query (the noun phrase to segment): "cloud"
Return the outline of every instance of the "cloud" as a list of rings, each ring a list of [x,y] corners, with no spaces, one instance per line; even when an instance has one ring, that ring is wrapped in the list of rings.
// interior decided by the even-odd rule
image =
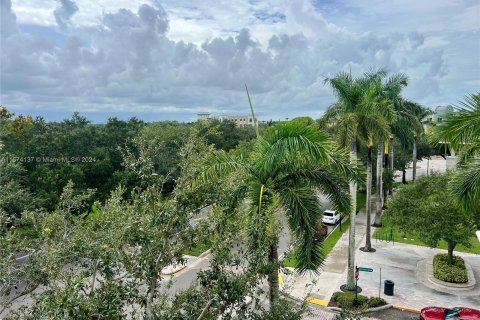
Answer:
[[[78,7],[74,1],[70,0],[59,0],[60,2],[60,6],[53,12],[55,19],[57,23],[61,29],[65,29],[69,26],[71,22],[70,21],[71,17],[78,11]]]
[[[427,17],[430,31],[418,31],[404,20],[405,28],[385,31],[368,28],[371,18],[362,2],[339,1],[339,7],[350,10],[341,16],[330,6],[320,8],[308,0],[299,0],[294,3],[275,1],[260,2],[233,0],[221,6],[212,1],[193,3],[187,0],[142,2],[101,0],[97,2],[62,0],[57,8],[50,8],[52,22],[40,23],[34,21],[50,21],[45,13],[52,3],[39,1],[40,12],[36,17],[27,2],[12,6],[9,0],[0,0],[2,17],[1,60],[2,66],[1,103],[19,111],[49,114],[74,110],[104,114],[137,113],[149,117],[153,114],[183,120],[193,120],[197,111],[248,113],[243,84],[248,83],[258,115],[266,120],[305,115],[319,116],[334,100],[331,90],[322,84],[325,77],[350,68],[356,75],[372,68],[386,67],[389,71],[407,73],[412,81],[404,94],[409,98],[427,104],[443,101],[455,102],[477,84],[480,62],[474,57],[480,53],[478,42],[472,41],[479,32],[469,24],[464,25],[461,36],[453,31],[445,32],[431,31],[440,27],[431,16]],[[417,21],[419,16],[398,4],[391,9],[403,19],[406,12],[413,16],[411,21]],[[392,25],[400,24],[396,16],[389,16],[380,2],[375,10],[389,18]],[[442,1],[434,8],[440,16],[452,8],[448,2]],[[356,16],[356,27],[351,27],[350,13]],[[61,27],[59,33],[47,32]],[[460,50],[467,43],[469,50]],[[456,17],[466,13],[459,12]]]

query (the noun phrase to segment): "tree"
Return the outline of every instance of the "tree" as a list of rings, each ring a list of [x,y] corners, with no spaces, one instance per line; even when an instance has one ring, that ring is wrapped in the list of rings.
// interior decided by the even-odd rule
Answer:
[[[432,247],[436,247],[441,239],[448,243],[448,252],[449,262],[452,262],[453,254],[456,245],[461,244],[466,246],[470,246],[470,239],[475,229],[475,223],[472,214],[462,208],[459,202],[445,186],[448,185],[452,178],[452,174],[442,175],[434,174],[428,177],[423,177],[410,184],[402,186],[396,194],[388,203],[388,207],[384,214],[384,222],[390,226],[395,226],[405,232],[412,232],[416,234],[420,240]]]
[[[379,226],[381,217],[384,200],[383,187],[384,159],[386,167],[389,154],[389,148],[390,148],[393,156],[393,150],[390,146],[389,142],[395,129],[404,129],[402,125],[405,123],[409,123],[409,113],[402,109],[402,101],[401,93],[408,83],[408,78],[405,74],[399,73],[393,75],[387,79],[381,78],[377,81],[381,81],[380,85],[379,94],[380,97],[387,102],[388,107],[392,109],[393,115],[387,119],[389,128],[388,129],[389,133],[384,135],[379,143],[377,149],[376,184],[376,205],[374,226]],[[386,78],[386,73],[382,76]]]
[[[333,89],[338,98],[338,102],[333,106],[329,108],[323,117],[322,121],[335,127],[336,136],[341,146],[350,148],[350,162],[355,165],[357,158],[357,143],[361,141],[367,144],[367,165],[370,169],[369,174],[367,168],[367,241],[366,246],[367,250],[371,250],[370,237],[370,222],[371,202],[371,150],[374,140],[385,136],[391,111],[387,100],[381,98],[382,85],[381,80],[387,74],[383,69],[377,72],[366,73],[361,78],[354,78],[348,73],[339,73],[335,77],[325,80]],[[354,268],[355,243],[356,185],[351,181],[350,186],[351,208],[351,220],[349,234],[349,260],[347,280],[347,287],[350,291],[355,289]]]
[[[231,195],[232,201],[236,207],[242,206],[243,200],[247,200],[247,246],[252,254],[250,258],[252,264],[266,273],[270,289],[269,296],[272,307],[278,300],[279,295],[278,272],[278,226],[277,215],[282,213],[287,216],[288,224],[296,238],[297,269],[300,271],[315,270],[323,263],[322,243],[314,239],[314,229],[320,215],[321,209],[317,191],[324,193],[331,201],[335,208],[343,213],[349,212],[350,206],[345,179],[358,180],[358,174],[348,162],[346,154],[335,148],[326,135],[312,120],[310,126],[301,121],[292,120],[269,128],[264,136],[258,135],[253,152],[247,157],[234,158],[223,151],[213,152],[204,173],[204,181],[214,181],[220,177],[234,177],[237,187]]]
[[[460,153],[461,161],[451,187],[453,192],[460,200],[466,208],[473,211],[480,212],[480,92],[465,97],[458,106],[455,106],[455,112],[448,114],[445,120],[445,122],[434,128],[440,140],[446,141],[455,149]]]
[[[140,178],[140,183],[130,198],[123,198],[124,188],[118,188],[104,204],[96,203],[88,215],[80,216],[74,213],[85,205],[85,195],[75,195],[71,182],[64,190],[58,208],[52,212],[38,211],[24,213],[14,228],[4,230],[4,223],[0,224],[0,315],[17,298],[34,292],[32,304],[11,313],[6,319],[116,319],[121,318],[174,319],[276,319],[280,313],[292,319],[300,319],[303,310],[282,299],[269,310],[265,310],[260,302],[260,279],[257,268],[249,268],[244,256],[231,254],[231,244],[240,231],[238,209],[228,210],[232,192],[224,186],[237,187],[232,183],[221,184],[224,192],[217,191],[215,185],[195,183],[202,172],[205,158],[213,149],[197,138],[190,138],[181,151],[181,171],[174,193],[166,197],[162,192],[163,178],[154,172],[154,162],[148,147],[139,149],[139,154],[125,153],[125,167]],[[161,281],[163,268],[173,262],[182,263],[184,250],[202,237],[212,241],[213,258],[209,269],[201,271],[190,288],[173,296],[167,294],[170,283]],[[205,223],[192,226],[191,219],[206,202],[212,203],[211,193],[218,195],[215,199],[218,206],[214,207]],[[19,251],[26,254],[21,264],[17,260]],[[0,222],[4,222],[4,215],[0,215]]]
[[[11,218],[19,217],[22,212],[36,207],[37,201],[29,191],[26,186],[27,174],[21,163],[16,161],[12,155],[7,153],[2,153],[2,159],[0,159],[0,188],[2,192],[0,194],[0,211],[2,211]]]

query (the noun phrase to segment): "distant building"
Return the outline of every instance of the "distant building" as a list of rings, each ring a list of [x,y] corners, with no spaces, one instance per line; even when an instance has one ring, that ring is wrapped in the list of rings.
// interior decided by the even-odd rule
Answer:
[[[454,111],[454,109],[452,106],[448,105],[449,106],[437,106],[434,110],[433,109],[429,115],[422,119],[422,122],[425,129],[432,125],[436,125],[443,122],[446,118],[447,114]]]
[[[247,115],[227,115],[223,114],[219,115],[213,115],[207,112],[199,112],[197,115],[197,120],[213,120],[226,121],[226,120],[235,122],[235,123],[237,127],[250,126],[254,126],[254,122],[252,117]]]
[[[454,112],[454,108],[449,105],[447,106],[438,106],[426,117],[422,121],[423,126],[426,131],[430,127],[440,125],[444,122],[446,118],[449,113]],[[448,151],[445,156],[446,160],[446,164],[447,170],[451,170],[455,168],[458,160],[456,156],[455,152],[451,146],[447,142]],[[439,141],[440,144],[445,144],[445,142]]]
[[[199,112],[197,115],[197,120],[207,120],[211,119],[211,114],[208,112]]]

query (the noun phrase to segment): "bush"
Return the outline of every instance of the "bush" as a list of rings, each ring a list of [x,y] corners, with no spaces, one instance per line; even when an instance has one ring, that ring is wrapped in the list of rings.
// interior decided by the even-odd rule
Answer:
[[[345,309],[357,309],[372,308],[384,305],[386,305],[386,301],[384,299],[376,297],[368,297],[361,295],[357,295],[357,298],[355,300],[355,292],[335,292],[332,297],[332,299],[340,308]]]
[[[368,301],[367,300],[367,304],[369,308],[373,308],[385,305],[388,303],[382,298],[376,297],[370,297]]]
[[[467,272],[464,260],[460,257],[454,255],[452,264],[448,263],[448,254],[438,254],[434,256],[433,265],[433,269],[434,277],[442,281],[453,283],[467,283],[468,279]]]

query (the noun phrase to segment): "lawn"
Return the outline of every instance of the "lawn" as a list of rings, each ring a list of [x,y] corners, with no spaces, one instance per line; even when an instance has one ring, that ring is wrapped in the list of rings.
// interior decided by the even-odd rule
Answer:
[[[348,220],[342,222],[342,231],[340,231],[340,227],[339,226],[324,240],[323,244],[323,248],[324,256],[326,257],[331,251],[337,242],[343,234],[344,233],[348,230],[350,223],[350,219],[346,219]],[[296,257],[294,253],[290,253],[287,257],[283,262],[283,266],[288,267],[295,267],[295,266],[297,262]]]
[[[207,251],[210,247],[210,245],[205,243],[199,243],[194,246],[190,248],[185,249],[183,252],[184,255],[196,256],[196,257],[200,256],[203,252]]]
[[[358,211],[365,207],[366,201],[366,193],[361,192],[357,192],[356,210]]]
[[[402,232],[394,228],[393,234],[393,238],[395,242],[397,242],[415,245],[424,246],[428,246],[422,242],[413,234],[405,234],[405,238]],[[455,248],[455,251],[471,253],[480,254],[480,243],[476,237],[472,234],[471,241],[471,247],[469,248],[458,244]],[[373,234],[373,238],[378,239],[384,239],[390,235],[390,228],[384,227],[380,228],[377,228]],[[443,249],[447,249],[447,243],[444,241],[440,241],[438,248]]]

